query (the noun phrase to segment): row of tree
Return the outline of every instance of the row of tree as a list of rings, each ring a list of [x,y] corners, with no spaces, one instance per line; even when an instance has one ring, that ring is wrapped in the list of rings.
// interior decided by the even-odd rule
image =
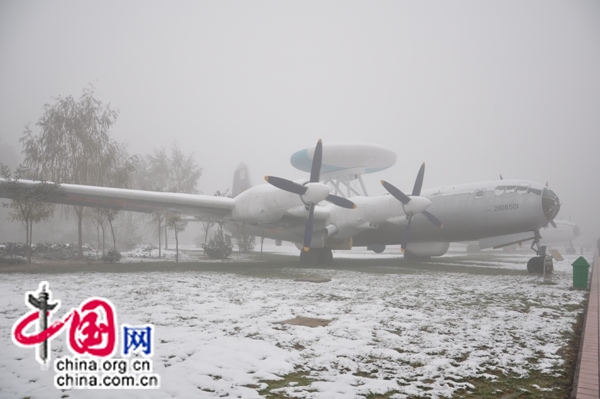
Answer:
[[[70,96],[57,98],[54,104],[44,106],[44,113],[36,124],[40,128],[37,135],[27,125],[20,141],[23,146],[24,161],[13,175],[5,165],[0,171],[8,183],[5,189],[15,191],[11,194],[13,201],[6,205],[11,208],[11,218],[22,221],[26,228],[29,263],[33,224],[51,218],[54,208],[51,203],[60,184],[64,182],[87,185],[116,187],[168,192],[198,193],[198,181],[202,173],[192,154],[184,155],[175,142],[170,151],[161,148],[146,156],[129,156],[124,145],[117,142],[108,134],[118,117],[119,112],[95,98],[94,88],[90,86],[84,89],[81,97],[77,100]],[[84,217],[90,217],[97,229],[98,237],[102,236],[103,254],[106,223],[111,230],[114,251],[117,246],[113,224],[120,214],[118,210],[98,208],[85,211],[84,206],[75,206],[68,207],[75,213],[77,220],[79,257],[83,257],[82,227]],[[180,215],[164,211],[157,211],[152,214],[152,218],[157,227],[160,257],[161,255],[163,228],[166,240],[166,228],[172,229],[175,233],[177,261],[179,243],[178,236],[186,227],[187,221]],[[53,184],[38,185],[35,190],[25,190],[9,184],[23,178],[33,180],[52,181]],[[205,222],[206,234],[214,222]]]

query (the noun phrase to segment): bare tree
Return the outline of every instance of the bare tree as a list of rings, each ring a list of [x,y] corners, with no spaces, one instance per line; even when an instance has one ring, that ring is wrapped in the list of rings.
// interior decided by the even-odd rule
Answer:
[[[198,217],[195,218],[198,220],[202,220],[201,224],[204,230],[204,245],[206,245],[208,241],[209,234],[209,230],[216,224],[216,222],[211,220],[203,220]]]
[[[42,131],[35,136],[28,125],[21,140],[25,157],[24,165],[31,171],[33,178],[51,180],[58,183],[68,182],[76,184],[99,185],[112,185],[115,176],[123,177],[131,173],[131,165],[121,165],[123,149],[107,134],[118,118],[118,111],[96,99],[93,86],[83,89],[83,95],[77,100],[70,96],[64,98],[58,97],[53,105],[45,104],[44,114],[36,124]],[[83,206],[72,206],[77,216],[79,257],[82,257],[82,223],[84,215]]]
[[[31,250],[33,231],[33,224],[39,222],[48,220],[52,215],[55,207],[53,203],[58,193],[58,183],[51,184],[46,182],[42,182],[32,187],[24,187],[18,184],[18,180],[21,176],[26,175],[26,170],[20,166],[15,173],[15,177],[11,179],[11,173],[8,167],[0,163],[0,173],[5,180],[0,190],[4,191],[12,200],[10,204],[2,204],[10,209],[9,219],[14,220],[21,221],[25,227],[26,235],[26,251],[27,263],[31,265]]]
[[[90,217],[95,227],[96,227],[98,243],[98,247],[102,249],[102,257],[106,256],[105,255],[105,236],[104,223],[106,219],[106,215],[103,208],[94,208],[90,210]],[[100,231],[102,234],[102,240],[100,240]]]
[[[156,211],[151,214],[152,215],[152,219],[156,224],[156,230],[158,234],[158,247],[159,253],[158,255],[160,259],[162,256],[161,247],[162,249],[161,243],[162,245],[161,239],[162,235],[161,234],[162,230],[161,226],[162,227],[165,221],[166,215],[166,213],[162,211]]]
[[[138,164],[136,179],[136,184],[140,189],[154,191],[165,192],[188,193],[198,193],[197,187],[199,179],[202,173],[202,169],[197,164],[192,154],[186,155],[179,149],[176,142],[174,142],[169,155],[165,148],[155,149],[153,153],[145,156]],[[166,228],[169,227],[167,222],[168,212],[159,210],[152,213],[152,220],[157,226],[157,230],[159,245],[159,257],[161,257],[162,240],[161,237],[163,226],[165,227],[165,243],[166,241]]]
[[[183,217],[179,214],[172,213],[167,216],[166,221],[167,226],[174,231],[176,244],[176,264],[179,258],[178,247],[179,249],[178,242],[178,237],[179,233],[184,231],[186,227],[188,222],[182,218]]]
[[[178,147],[176,142],[174,142],[169,155],[165,149],[166,148],[154,149],[154,153],[146,155],[143,159],[139,161],[138,173],[136,176],[136,184],[140,189],[154,191],[165,192],[188,193],[193,194],[198,193],[197,185],[198,181],[202,174],[202,169],[197,164],[192,153],[186,156],[182,152]]]
[[[204,244],[203,248],[205,248],[209,238],[209,231],[214,225],[218,225],[221,230],[222,228],[222,223],[218,221],[212,220],[205,220],[201,222],[205,233]],[[221,197],[230,197],[229,193],[229,189],[225,189],[224,191],[218,190],[214,193],[214,196]]]

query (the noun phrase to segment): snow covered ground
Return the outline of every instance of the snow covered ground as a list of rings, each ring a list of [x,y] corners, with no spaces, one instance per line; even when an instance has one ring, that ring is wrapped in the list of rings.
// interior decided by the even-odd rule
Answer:
[[[572,289],[572,263],[577,256],[571,256],[556,264],[551,284],[542,284],[542,277],[524,274],[486,274],[377,268],[377,272],[322,269],[300,269],[294,261],[284,266],[276,277],[252,277],[243,274],[200,271],[175,272],[31,274],[2,274],[0,278],[0,398],[7,398],[147,398],[177,398],[200,397],[259,398],[268,381],[293,373],[305,374],[309,383],[293,383],[278,389],[291,398],[352,398],[394,391],[393,399],[411,396],[449,397],[461,389],[468,389],[470,377],[495,377],[499,372],[524,376],[534,369],[551,375],[564,365],[558,350],[565,345],[564,333],[571,332],[586,292]],[[34,349],[16,347],[11,338],[11,326],[28,310],[24,302],[24,292],[35,290],[43,279],[49,282],[53,298],[62,300],[60,315],[92,296],[106,297],[117,307],[118,324],[141,325],[147,323],[155,325],[154,372],[159,374],[161,386],[159,390],[59,390],[54,387],[54,370],[42,371],[34,358]],[[488,254],[467,259],[451,256],[443,261],[449,264],[523,270],[529,255]],[[313,328],[279,323],[298,316],[333,320],[327,326]],[[52,358],[69,355],[64,332],[51,342]],[[398,254],[368,255],[366,251],[354,255],[369,265],[377,265],[377,260]],[[294,281],[298,275],[331,278],[330,283],[315,283]],[[336,258],[351,257],[348,253],[336,253]]]

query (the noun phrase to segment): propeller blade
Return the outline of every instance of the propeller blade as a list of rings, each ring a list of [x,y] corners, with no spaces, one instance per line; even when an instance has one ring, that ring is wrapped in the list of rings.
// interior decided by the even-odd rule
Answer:
[[[415,182],[412,193],[413,196],[420,196],[424,178],[425,164],[426,163],[423,163],[420,168],[416,179]]]
[[[354,209],[356,208],[356,204],[349,200],[345,198],[336,195],[330,194],[326,197],[326,201],[330,202],[338,206],[349,209]]]
[[[551,220],[550,223],[554,228],[557,228],[557,226],[555,222],[553,221],[555,220]]]
[[[320,178],[320,173],[322,161],[322,141],[323,140],[319,139],[314,151],[312,163],[311,168],[310,182],[319,182]]]
[[[288,192],[303,196],[302,200],[305,204],[309,204],[309,211],[305,226],[303,241],[303,251],[308,253],[312,240],[315,202],[320,202],[325,195],[325,200],[344,208],[352,209],[356,208],[356,204],[345,198],[333,194],[329,194],[330,188],[325,185],[320,183],[320,175],[322,163],[322,157],[323,151],[321,138],[319,139],[315,148],[312,159],[310,178],[310,182],[306,185],[302,185],[286,179],[272,176],[265,176],[265,180],[270,184],[278,188]],[[400,192],[408,202],[410,199]],[[310,184],[312,183],[318,183],[320,184]]]
[[[293,193],[300,195],[304,195],[307,191],[307,187],[286,179],[281,178],[273,176],[265,176],[265,180],[270,184],[285,191]]]
[[[408,217],[408,221],[401,239],[401,250],[404,252],[409,241],[410,237],[410,230],[414,213],[414,212],[423,213],[432,224],[440,228],[444,226],[439,219],[429,212],[425,210],[432,203],[426,198],[420,197],[421,192],[424,179],[425,163],[423,163],[420,168],[413,187],[412,196],[408,196],[391,184],[383,180],[382,179],[381,183],[387,191],[404,205],[408,205],[411,201],[411,197],[415,197],[414,205],[403,207],[404,211]]]
[[[303,249],[307,253],[310,249],[310,245],[312,240],[313,224],[314,209],[315,205],[311,204],[309,209],[309,213],[305,226]]]
[[[400,190],[391,184],[381,179],[381,183],[388,192],[397,199],[404,204],[406,204],[410,202],[410,198],[406,195]]]
[[[410,215],[408,219],[408,223],[406,227],[402,236],[401,243],[401,252],[405,252],[406,247],[409,241],[410,230],[411,226],[412,219],[412,215]]]
[[[425,212],[422,212],[432,224],[433,224],[437,227],[442,228],[443,226],[442,222],[436,217],[434,215],[427,211],[423,211]]]

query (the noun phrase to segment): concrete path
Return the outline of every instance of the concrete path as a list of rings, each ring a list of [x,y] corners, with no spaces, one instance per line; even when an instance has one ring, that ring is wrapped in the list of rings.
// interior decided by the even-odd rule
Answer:
[[[600,260],[597,252],[592,267],[588,307],[582,334],[581,348],[578,368],[578,372],[575,377],[575,398],[582,399],[600,398],[600,375],[599,377],[600,363],[599,348],[600,326],[599,321],[600,317]]]

